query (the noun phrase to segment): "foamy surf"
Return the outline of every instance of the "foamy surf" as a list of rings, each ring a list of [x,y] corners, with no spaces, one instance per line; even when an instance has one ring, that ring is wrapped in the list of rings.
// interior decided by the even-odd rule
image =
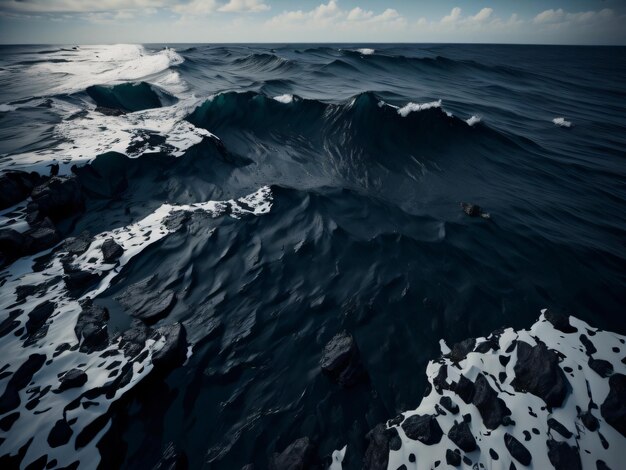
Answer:
[[[563,117],[557,117],[552,120],[552,122],[556,125],[560,127],[564,127],[568,128],[572,126],[572,122],[568,121]]]
[[[438,99],[440,100],[420,104],[411,102],[406,105],[398,110],[398,114],[399,114],[403,117],[407,117],[410,113],[415,112],[436,108],[440,108],[442,103],[442,99]]]

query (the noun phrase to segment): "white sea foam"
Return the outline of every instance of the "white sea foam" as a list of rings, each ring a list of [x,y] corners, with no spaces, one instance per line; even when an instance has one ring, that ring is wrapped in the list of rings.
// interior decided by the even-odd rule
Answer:
[[[0,104],[0,112],[8,112],[13,111],[17,109],[17,107],[12,105],[6,104]]]
[[[420,104],[411,102],[402,108],[398,109],[398,113],[403,117],[407,116],[413,112],[418,112],[424,110],[441,107],[442,101],[440,98],[439,100]]]
[[[480,116],[472,115],[470,118],[465,121],[469,126],[473,126],[478,123],[481,122],[481,118]]]
[[[284,104],[288,104],[292,102],[293,100],[293,95],[289,94],[282,94],[284,95],[277,96],[273,98],[275,100],[279,102]]]
[[[94,297],[108,288],[129,261],[151,245],[172,232],[165,223],[168,216],[176,211],[203,212],[211,217],[228,216],[239,218],[244,215],[264,215],[272,208],[272,193],[270,187],[263,187],[254,193],[236,200],[207,202],[185,205],[164,204],[153,213],[138,222],[96,235],[85,253],[72,259],[72,264],[86,271],[101,274],[102,278],[98,285],[78,299],[71,298],[61,277],[63,273],[62,259],[65,253],[58,252],[42,270],[33,271],[34,260],[46,252],[17,260],[8,268],[0,271],[3,282],[0,287],[0,320],[6,320],[8,311],[16,309],[17,288],[33,288],[48,280],[51,284],[39,292],[35,289],[27,293],[14,319],[20,323],[17,328],[24,326],[34,308],[41,303],[48,300],[55,303],[54,311],[45,322],[48,328],[46,335],[28,346],[13,333],[0,337],[0,348],[10,361],[8,371],[13,372],[33,354],[42,354],[52,360],[35,373],[30,386],[20,392],[19,416],[0,444],[0,455],[15,453],[32,437],[32,442],[24,454],[23,465],[29,464],[41,455],[47,454],[49,461],[56,459],[59,467],[66,466],[78,459],[85,468],[96,468],[100,456],[95,446],[109,424],[86,446],[76,446],[76,436],[97,417],[103,415],[113,403],[143,379],[152,370],[151,355],[163,347],[165,339],[148,340],[143,350],[148,354],[128,358],[120,352],[119,337],[105,350],[107,354],[98,353],[88,354],[75,348],[64,350],[53,359],[54,352],[64,343],[75,347],[78,342],[74,329],[81,311],[80,300]],[[59,386],[58,374],[77,367],[87,373],[88,381],[84,386],[67,390],[61,393],[46,392],[34,407],[25,405],[38,390],[45,390],[48,386],[53,390]],[[132,377],[128,383],[118,388],[112,397],[99,396],[95,402],[80,397],[85,391],[95,389],[110,381],[114,370],[118,371],[132,361]],[[72,435],[67,445],[51,448],[46,440],[56,421],[63,418],[70,423]],[[106,239],[112,239],[125,249],[117,264],[105,264],[100,247]],[[4,390],[12,375],[0,378],[0,389]],[[68,409],[67,405],[79,398],[82,405]]]
[[[572,123],[569,121],[565,120],[565,118],[561,117],[556,117],[558,118],[554,118],[552,121],[555,125],[568,128],[572,126]]]
[[[168,152],[176,156],[181,156],[186,149],[200,142],[206,137],[216,137],[207,130],[196,127],[184,119],[200,102],[196,99],[183,100],[172,106],[145,110],[118,116],[108,116],[92,110],[86,112],[83,116],[60,122],[52,132],[58,144],[41,150],[8,156],[2,161],[2,166],[17,169],[33,170],[46,173],[51,162],[60,162],[60,174],[68,174],[73,164],[86,164],[100,154],[111,151],[135,157],[147,152],[157,152],[164,149],[160,147],[150,147],[145,138],[146,134],[156,134],[164,137]],[[78,113],[84,109],[55,99],[54,103],[64,103],[66,114]]]
[[[367,48],[360,48],[362,49],[357,49],[357,53],[358,52],[363,55],[372,55],[375,53],[375,49]]]
[[[29,80],[48,80],[52,83],[59,83],[48,88],[49,95],[81,91],[92,85],[107,84],[138,80],[165,71],[171,66],[180,64],[185,60],[172,49],[166,48],[156,52],[148,51],[141,45],[119,44],[100,46],[85,46],[77,49],[59,51],[45,56],[52,61],[34,64],[26,69],[25,73],[29,76]]]

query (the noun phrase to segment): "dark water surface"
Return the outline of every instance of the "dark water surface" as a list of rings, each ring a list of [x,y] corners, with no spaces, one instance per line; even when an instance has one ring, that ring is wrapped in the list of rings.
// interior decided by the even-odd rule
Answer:
[[[95,302],[110,308],[112,333],[126,329],[131,319],[115,298],[128,286],[158,273],[158,287],[177,291],[176,307],[157,326],[182,321],[194,350],[188,362],[161,380],[138,385],[116,409],[102,459],[131,468],[151,467],[171,440],[188,455],[190,468],[234,469],[252,461],[264,468],[270,455],[303,435],[316,440],[321,458],[346,445],[356,454],[369,428],[421,402],[427,362],[438,355],[440,337],[450,344],[467,337],[482,336],[501,326],[528,327],[546,306],[568,312],[598,327],[626,334],[626,48],[474,45],[343,45],[177,45],[165,52],[162,45],[70,48],[22,46],[0,46],[0,168],[38,168],[61,161],[62,172],[95,158],[105,174],[128,179],[128,189],[116,199],[90,198],[86,213],[67,224],[67,233],[108,231],[141,220],[165,202],[184,204],[241,197],[269,184],[274,200],[269,214],[238,219],[193,217],[187,227],[153,244],[134,257]],[[319,372],[319,358],[325,342],[342,329],[355,335],[370,382],[343,391]],[[481,205],[492,219],[469,218],[459,208],[463,200]],[[130,113],[106,117],[94,111],[96,105]],[[200,133],[203,128],[221,139],[222,147]],[[128,137],[142,134],[146,139],[127,143]],[[568,127],[552,123],[557,117],[572,124]],[[425,105],[410,113],[409,103]]]

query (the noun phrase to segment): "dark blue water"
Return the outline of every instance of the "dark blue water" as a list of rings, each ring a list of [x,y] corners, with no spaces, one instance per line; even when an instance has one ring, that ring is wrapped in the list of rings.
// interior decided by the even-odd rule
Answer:
[[[178,45],[164,53],[162,44],[131,50],[9,46],[0,49],[0,167],[41,169],[54,160],[67,169],[93,160],[103,174],[127,179],[128,189],[114,198],[90,197],[86,212],[63,227],[69,236],[86,229],[98,233],[140,220],[164,202],[179,204],[240,197],[270,184],[274,195],[272,211],[263,217],[194,219],[188,228],[148,247],[125,266],[120,279],[95,300],[111,309],[111,331],[124,330],[131,320],[114,298],[127,286],[157,272],[159,286],[179,292],[177,305],[160,324],[183,321],[194,350],[189,362],[161,380],[140,385],[113,413],[111,431],[102,443],[103,462],[133,468],[150,468],[170,440],[187,454],[191,468],[232,469],[253,462],[264,468],[271,453],[305,434],[316,441],[321,459],[347,443],[356,456],[369,428],[420,403],[425,382],[424,368],[438,354],[440,337],[450,343],[504,326],[528,327],[545,307],[570,313],[596,326],[626,333],[626,48],[474,45]],[[318,371],[322,347],[337,332],[346,329],[355,335],[370,381],[354,389],[340,390]],[[159,126],[159,119],[205,129],[220,139],[221,146],[207,138],[176,152],[165,140],[172,128]],[[478,203],[492,218],[470,218],[461,211],[460,202]],[[143,143],[119,147],[127,135],[151,135],[154,149]],[[97,105],[130,113],[106,118],[93,110]],[[409,113],[408,103],[428,105]],[[570,127],[552,122],[561,117]]]

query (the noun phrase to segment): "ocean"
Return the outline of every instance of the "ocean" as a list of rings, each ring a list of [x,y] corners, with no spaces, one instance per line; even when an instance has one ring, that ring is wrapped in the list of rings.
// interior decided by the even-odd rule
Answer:
[[[35,461],[87,467],[153,468],[171,441],[192,468],[237,469],[251,463],[265,469],[273,454],[304,435],[314,441],[319,468],[330,465],[333,452],[346,446],[352,455],[343,468],[360,468],[370,428],[420,404],[427,386],[427,363],[440,355],[440,338],[450,345],[469,337],[483,337],[500,327],[529,328],[545,308],[572,315],[594,326],[626,335],[626,47],[419,44],[165,45],[0,46],[0,169],[53,174],[79,179],[85,197],[82,210],[52,217],[59,241],[88,232],[97,243],[73,261],[99,279],[75,296],[68,292],[61,276],[69,275],[58,248],[8,261],[0,273],[0,380],[9,391],[14,365],[29,360],[39,365],[19,389],[17,413],[1,419],[6,433],[0,442],[0,454],[24,465]],[[111,345],[133,329],[145,335],[138,350],[160,344],[152,330],[179,323],[187,330],[185,363],[154,377],[149,352],[123,358],[77,348],[76,325],[86,299],[107,311],[106,334]],[[350,388],[339,387],[320,371],[320,356],[327,341],[344,330],[354,337],[367,378]],[[5,207],[0,213],[0,229],[28,230],[28,200]],[[88,371],[82,391],[57,393],[50,384],[72,367]],[[98,252],[103,240],[111,238],[124,249],[117,262],[109,263]],[[50,429],[68,425],[71,437],[51,445]],[[49,301],[43,333],[32,312]],[[482,217],[469,217],[461,203],[478,204]],[[93,391],[128,373],[101,396]]]

